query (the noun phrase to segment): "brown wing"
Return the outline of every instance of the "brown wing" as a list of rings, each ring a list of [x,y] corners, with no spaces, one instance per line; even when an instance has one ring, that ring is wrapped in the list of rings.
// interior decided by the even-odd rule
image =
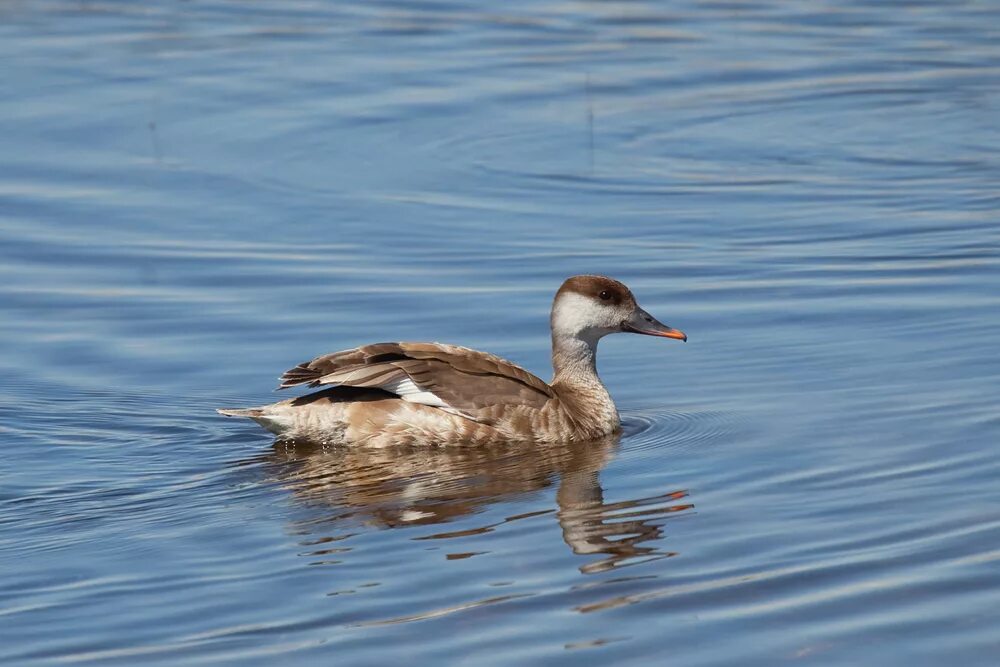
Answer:
[[[463,412],[500,404],[515,404],[541,408],[554,395],[550,386],[536,376],[509,362],[493,355],[463,347],[433,343],[378,343],[322,356],[284,372],[279,388],[306,384],[312,387],[331,384],[378,388],[391,392],[408,401]]]

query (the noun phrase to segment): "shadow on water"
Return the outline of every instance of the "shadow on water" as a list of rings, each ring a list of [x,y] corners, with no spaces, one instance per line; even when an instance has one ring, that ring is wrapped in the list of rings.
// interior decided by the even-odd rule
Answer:
[[[599,474],[618,450],[619,434],[598,441],[547,446],[512,444],[502,447],[468,448],[348,448],[310,443],[277,441],[262,460],[265,474],[288,490],[300,505],[323,513],[297,523],[295,531],[314,532],[321,526],[358,525],[388,529],[455,522],[493,505],[556,486],[555,507],[536,504],[537,509],[505,517],[492,523],[420,536],[419,540],[468,538],[492,532],[501,524],[552,513],[558,521],[563,540],[576,555],[604,557],[579,566],[581,573],[589,574],[676,555],[651,544],[662,536],[662,524],[669,516],[692,509],[694,504],[679,502],[688,495],[686,490],[675,490],[650,496],[614,502],[605,501]]]

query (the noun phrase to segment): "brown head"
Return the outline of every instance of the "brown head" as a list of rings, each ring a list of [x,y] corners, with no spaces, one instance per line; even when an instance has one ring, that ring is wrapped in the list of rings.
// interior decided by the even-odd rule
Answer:
[[[573,337],[594,344],[602,337],[612,333],[627,332],[671,338],[687,341],[687,336],[683,332],[664,325],[649,314],[638,305],[630,289],[621,282],[604,276],[592,275],[578,275],[568,279],[562,284],[554,299],[550,321],[554,337]]]

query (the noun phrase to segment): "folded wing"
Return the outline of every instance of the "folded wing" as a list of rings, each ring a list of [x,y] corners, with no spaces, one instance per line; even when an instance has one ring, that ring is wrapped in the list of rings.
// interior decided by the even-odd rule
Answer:
[[[409,402],[422,404],[465,415],[495,405],[522,405],[541,409],[554,395],[550,386],[539,378],[512,363],[490,354],[458,346],[433,343],[378,343],[322,356],[288,370],[283,374],[279,387],[335,385],[376,388],[390,392]]]

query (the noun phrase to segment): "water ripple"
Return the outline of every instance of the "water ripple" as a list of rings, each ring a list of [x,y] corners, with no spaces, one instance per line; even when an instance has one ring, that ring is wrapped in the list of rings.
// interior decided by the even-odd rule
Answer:
[[[705,447],[735,437],[746,425],[746,420],[733,413],[710,411],[648,410],[644,411],[631,410],[622,414],[623,432],[629,451],[636,451],[662,448],[681,453],[699,447]]]

